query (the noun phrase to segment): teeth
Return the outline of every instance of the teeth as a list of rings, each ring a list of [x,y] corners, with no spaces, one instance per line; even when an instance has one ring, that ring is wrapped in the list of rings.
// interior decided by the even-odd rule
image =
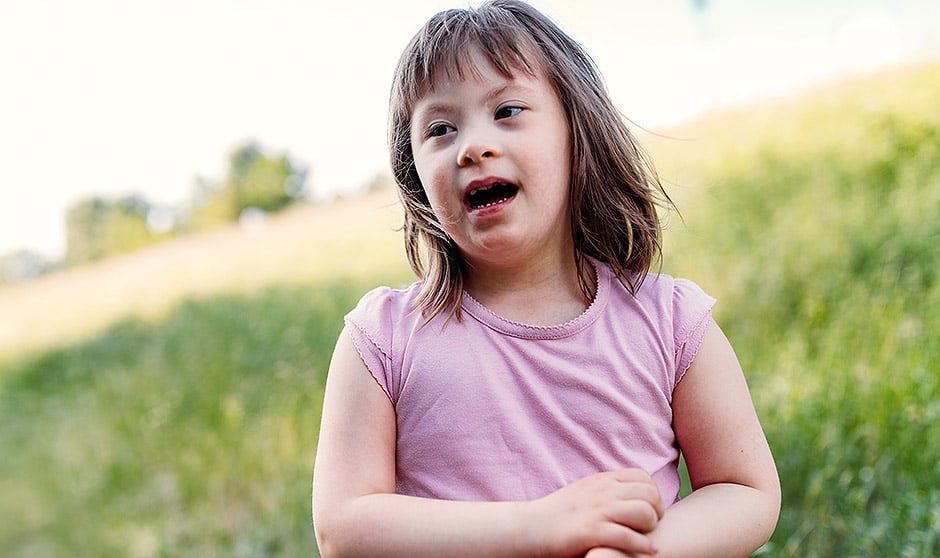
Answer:
[[[486,207],[500,203],[505,201],[510,198],[508,197],[502,197],[486,203],[481,207]]]

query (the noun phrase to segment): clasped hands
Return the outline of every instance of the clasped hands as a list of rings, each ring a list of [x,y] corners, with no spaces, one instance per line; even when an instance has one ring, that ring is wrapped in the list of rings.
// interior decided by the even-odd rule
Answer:
[[[584,556],[588,558],[624,558],[655,554],[658,550],[648,535],[656,528],[664,513],[664,505],[657,485],[647,473],[639,469],[631,468],[595,474],[576,481],[534,502],[540,508],[548,536],[557,541],[558,556]]]

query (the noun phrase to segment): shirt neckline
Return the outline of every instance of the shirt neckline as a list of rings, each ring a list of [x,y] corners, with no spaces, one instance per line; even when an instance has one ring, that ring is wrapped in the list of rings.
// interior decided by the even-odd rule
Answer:
[[[597,320],[606,305],[609,298],[611,276],[612,272],[608,266],[588,256],[587,259],[595,269],[596,286],[595,293],[590,305],[578,316],[564,323],[548,326],[527,324],[507,319],[497,314],[472,297],[469,293],[464,291],[461,302],[462,310],[467,314],[489,328],[502,334],[525,339],[533,339],[544,340],[564,338],[576,334],[589,326]]]

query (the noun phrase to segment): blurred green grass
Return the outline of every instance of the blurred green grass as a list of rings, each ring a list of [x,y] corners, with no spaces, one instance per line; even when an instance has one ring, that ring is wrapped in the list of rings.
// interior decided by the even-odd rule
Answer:
[[[51,350],[6,368],[0,393],[0,447],[4,458],[0,462],[0,543],[6,556],[305,556],[316,554],[310,520],[310,485],[324,379],[330,353],[342,323],[341,318],[366,287],[349,282],[273,287],[252,295],[211,297],[182,303],[160,322],[126,319],[86,343]]]
[[[940,349],[940,288],[936,279],[940,250],[940,75],[940,64],[888,72],[814,93],[806,98],[711,117],[671,134],[684,140],[649,139],[651,150],[684,216],[667,231],[664,271],[694,279],[720,299],[715,314],[738,351],[780,471],[785,499],[778,530],[759,554],[770,556],[934,556],[940,553]],[[353,233],[369,223],[386,235],[388,229],[344,215],[316,239],[354,238],[363,246],[279,258],[265,252],[285,272],[262,274],[257,287],[243,292],[194,292],[160,313],[125,317],[109,327],[55,346],[12,355],[0,364],[0,543],[4,556],[256,557],[317,555],[310,520],[310,485],[325,370],[343,316],[365,290],[378,283],[398,284],[409,279],[400,257],[367,266],[369,234]],[[306,267],[328,270],[296,275],[296,261],[309,256]],[[342,260],[369,272],[340,276]],[[231,251],[204,251],[205,257],[233,258]]]
[[[940,258],[940,103],[940,67],[936,64],[863,81],[777,112],[780,124],[746,138],[724,139],[726,152],[736,154],[700,175],[697,186],[681,193],[694,209],[687,212],[685,225],[670,231],[666,270],[694,277],[720,298],[715,314],[738,350],[778,464],[784,491],[783,512],[776,534],[764,552],[773,556],[940,556],[940,393],[940,283],[936,280]]]

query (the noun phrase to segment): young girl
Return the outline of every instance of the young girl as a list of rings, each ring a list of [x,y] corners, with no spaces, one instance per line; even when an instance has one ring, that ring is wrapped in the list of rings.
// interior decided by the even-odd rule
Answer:
[[[770,538],[781,503],[776,470],[734,352],[711,316],[712,299],[691,282],[648,272],[659,251],[658,207],[669,202],[606,92],[592,62],[578,45],[535,9],[515,0],[492,0],[475,9],[445,11],[434,16],[407,46],[394,76],[390,124],[392,163],[404,207],[407,256],[420,280],[405,290],[371,290],[348,316],[333,357],[327,383],[314,479],[314,524],[322,556],[549,556],[746,556]],[[693,493],[679,500],[679,451],[687,462]]]

